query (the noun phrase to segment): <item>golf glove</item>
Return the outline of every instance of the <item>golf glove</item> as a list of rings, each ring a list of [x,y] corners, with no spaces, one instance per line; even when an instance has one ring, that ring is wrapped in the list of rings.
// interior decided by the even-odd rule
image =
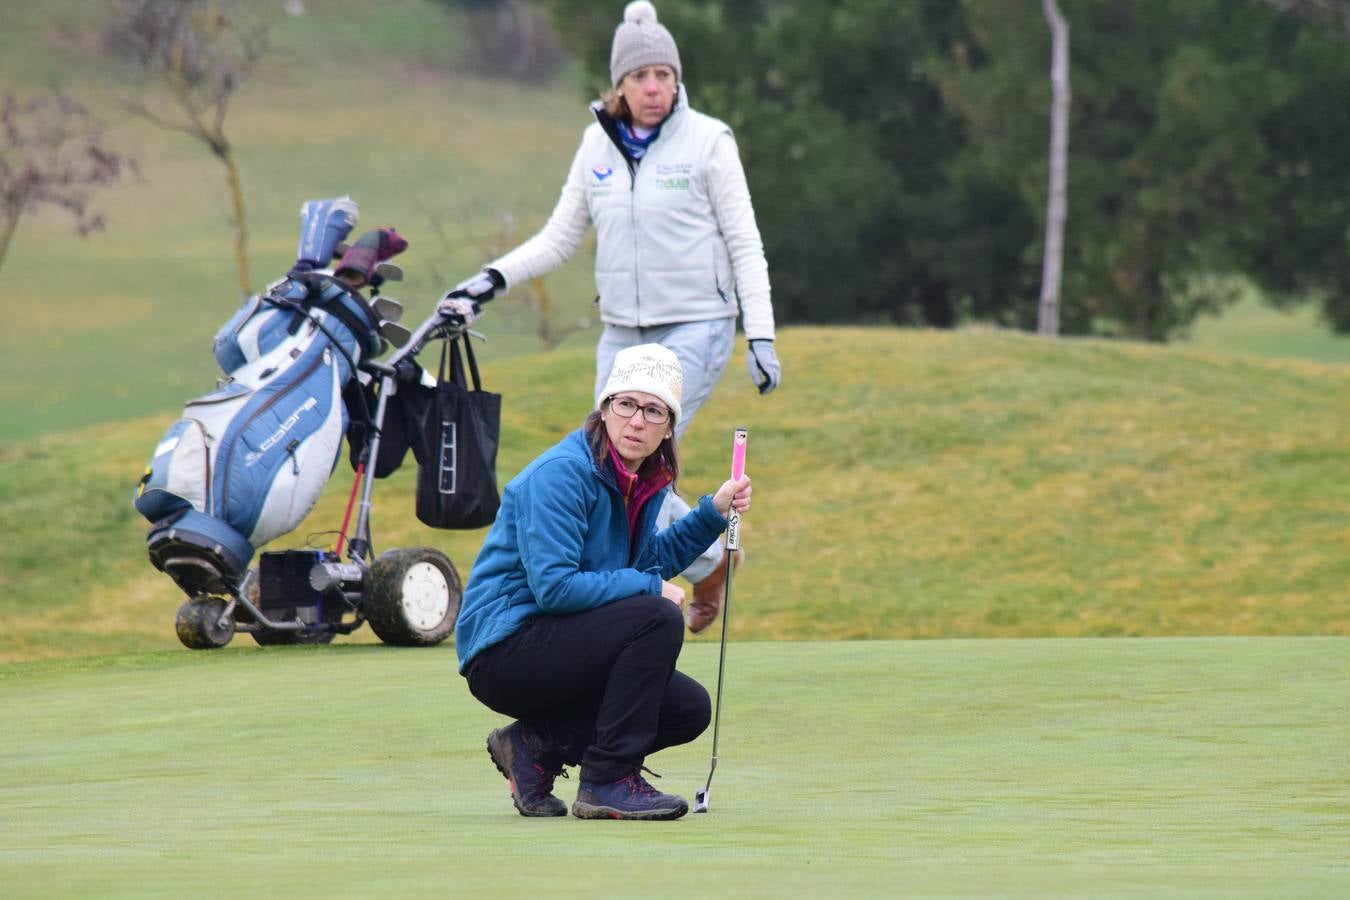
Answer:
[[[773,346],[773,339],[749,339],[747,354],[747,367],[752,381],[761,395],[769,393],[777,387],[781,380],[781,366]]]
[[[504,280],[500,274],[492,269],[485,269],[479,273],[459,283],[452,291],[448,292],[447,297],[466,297],[482,301],[491,300],[497,290],[505,286]]]
[[[472,299],[447,295],[438,302],[438,313],[449,320],[456,322],[467,328],[473,324],[480,311],[478,302]]]

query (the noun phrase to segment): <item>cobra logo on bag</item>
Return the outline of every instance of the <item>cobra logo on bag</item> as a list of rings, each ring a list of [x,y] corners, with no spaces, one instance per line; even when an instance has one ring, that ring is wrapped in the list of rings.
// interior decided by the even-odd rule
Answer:
[[[309,397],[297,411],[284,420],[279,428],[262,443],[258,451],[249,452],[246,456],[246,466],[251,466],[264,457],[265,453],[279,442],[300,420],[302,413],[315,408],[318,402],[315,398]]]

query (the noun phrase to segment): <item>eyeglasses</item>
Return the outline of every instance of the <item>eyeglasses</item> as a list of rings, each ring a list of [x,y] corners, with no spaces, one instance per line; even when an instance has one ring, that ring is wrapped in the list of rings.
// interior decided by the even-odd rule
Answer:
[[[671,414],[670,410],[662,406],[654,405],[643,406],[626,397],[610,398],[609,406],[612,411],[622,418],[629,419],[640,410],[646,422],[656,425],[661,425],[668,422]]]

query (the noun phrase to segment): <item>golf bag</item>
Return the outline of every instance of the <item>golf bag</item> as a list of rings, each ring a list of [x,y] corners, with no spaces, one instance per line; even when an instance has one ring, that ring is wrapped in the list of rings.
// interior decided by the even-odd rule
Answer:
[[[188,595],[229,590],[247,569],[257,547],[295,528],[317,502],[337,462],[349,416],[341,398],[361,359],[381,352],[378,318],[362,296],[326,274],[297,270],[245,304],[216,334],[214,354],[226,376],[216,391],[190,401],[156,448],[135,496],[135,508],[153,524],[147,539],[151,563],[171,576]]]

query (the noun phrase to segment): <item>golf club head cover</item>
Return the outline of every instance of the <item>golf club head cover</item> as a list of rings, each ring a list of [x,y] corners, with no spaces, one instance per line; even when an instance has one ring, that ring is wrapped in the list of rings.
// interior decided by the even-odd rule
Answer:
[[[750,377],[761,395],[767,394],[776,388],[781,380],[781,366],[771,339],[749,339],[746,361]]]
[[[335,275],[358,284],[365,284],[369,282],[376,265],[404,251],[408,246],[408,242],[391,227],[380,227],[367,232],[344,253],[335,271]]]
[[[304,271],[326,267],[331,263],[339,243],[345,240],[358,220],[359,212],[357,204],[348,197],[319,200],[311,200],[304,203],[300,211],[300,235],[297,250],[295,268]]]

